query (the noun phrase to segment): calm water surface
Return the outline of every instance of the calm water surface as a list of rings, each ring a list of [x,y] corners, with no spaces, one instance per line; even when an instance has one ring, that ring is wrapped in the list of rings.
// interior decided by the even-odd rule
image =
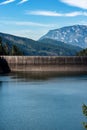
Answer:
[[[34,74],[11,74],[9,75],[0,75],[0,130],[84,130],[82,122],[87,120],[85,120],[85,118],[82,113],[82,105],[83,103],[87,104],[87,75],[82,74],[80,75],[75,75],[71,76],[63,75],[46,75],[38,74],[40,75]]]

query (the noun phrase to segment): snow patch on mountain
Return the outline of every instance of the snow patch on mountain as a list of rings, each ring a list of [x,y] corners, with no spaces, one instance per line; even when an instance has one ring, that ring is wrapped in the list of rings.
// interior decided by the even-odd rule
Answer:
[[[45,35],[40,38],[40,40],[43,39],[47,38],[59,41],[63,41],[62,42],[78,46],[82,48],[87,48],[87,26],[83,25],[72,25],[74,26],[69,26],[53,30],[51,30]]]

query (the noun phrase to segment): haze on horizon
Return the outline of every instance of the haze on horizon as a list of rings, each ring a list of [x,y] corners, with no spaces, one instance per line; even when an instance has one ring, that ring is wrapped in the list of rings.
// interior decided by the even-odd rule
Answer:
[[[1,0],[0,3],[0,11],[1,9],[0,18],[0,32],[7,33],[15,35],[22,36],[30,38],[37,40],[38,39],[43,35],[49,31],[49,30],[59,28],[65,26],[75,25],[76,24],[87,25],[87,0],[48,0],[40,1],[42,0]]]

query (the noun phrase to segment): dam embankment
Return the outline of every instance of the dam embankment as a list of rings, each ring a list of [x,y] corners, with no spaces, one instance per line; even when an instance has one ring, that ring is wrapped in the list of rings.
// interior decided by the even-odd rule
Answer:
[[[17,72],[30,72],[34,71],[33,72],[37,71],[44,72],[87,72],[87,57],[83,57],[73,56],[72,57],[68,56],[60,56],[62,57],[58,56],[0,56],[0,72],[4,71],[4,69],[8,71]],[[7,70],[6,68],[7,66]]]

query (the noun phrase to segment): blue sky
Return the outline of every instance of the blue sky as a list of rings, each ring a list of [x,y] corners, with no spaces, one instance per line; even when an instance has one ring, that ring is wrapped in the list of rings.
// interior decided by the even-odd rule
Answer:
[[[87,0],[0,0],[0,32],[12,34],[20,36],[22,36],[34,39],[36,40],[39,39],[39,38],[50,30],[59,28],[65,26],[74,25],[76,24],[87,25]]]

